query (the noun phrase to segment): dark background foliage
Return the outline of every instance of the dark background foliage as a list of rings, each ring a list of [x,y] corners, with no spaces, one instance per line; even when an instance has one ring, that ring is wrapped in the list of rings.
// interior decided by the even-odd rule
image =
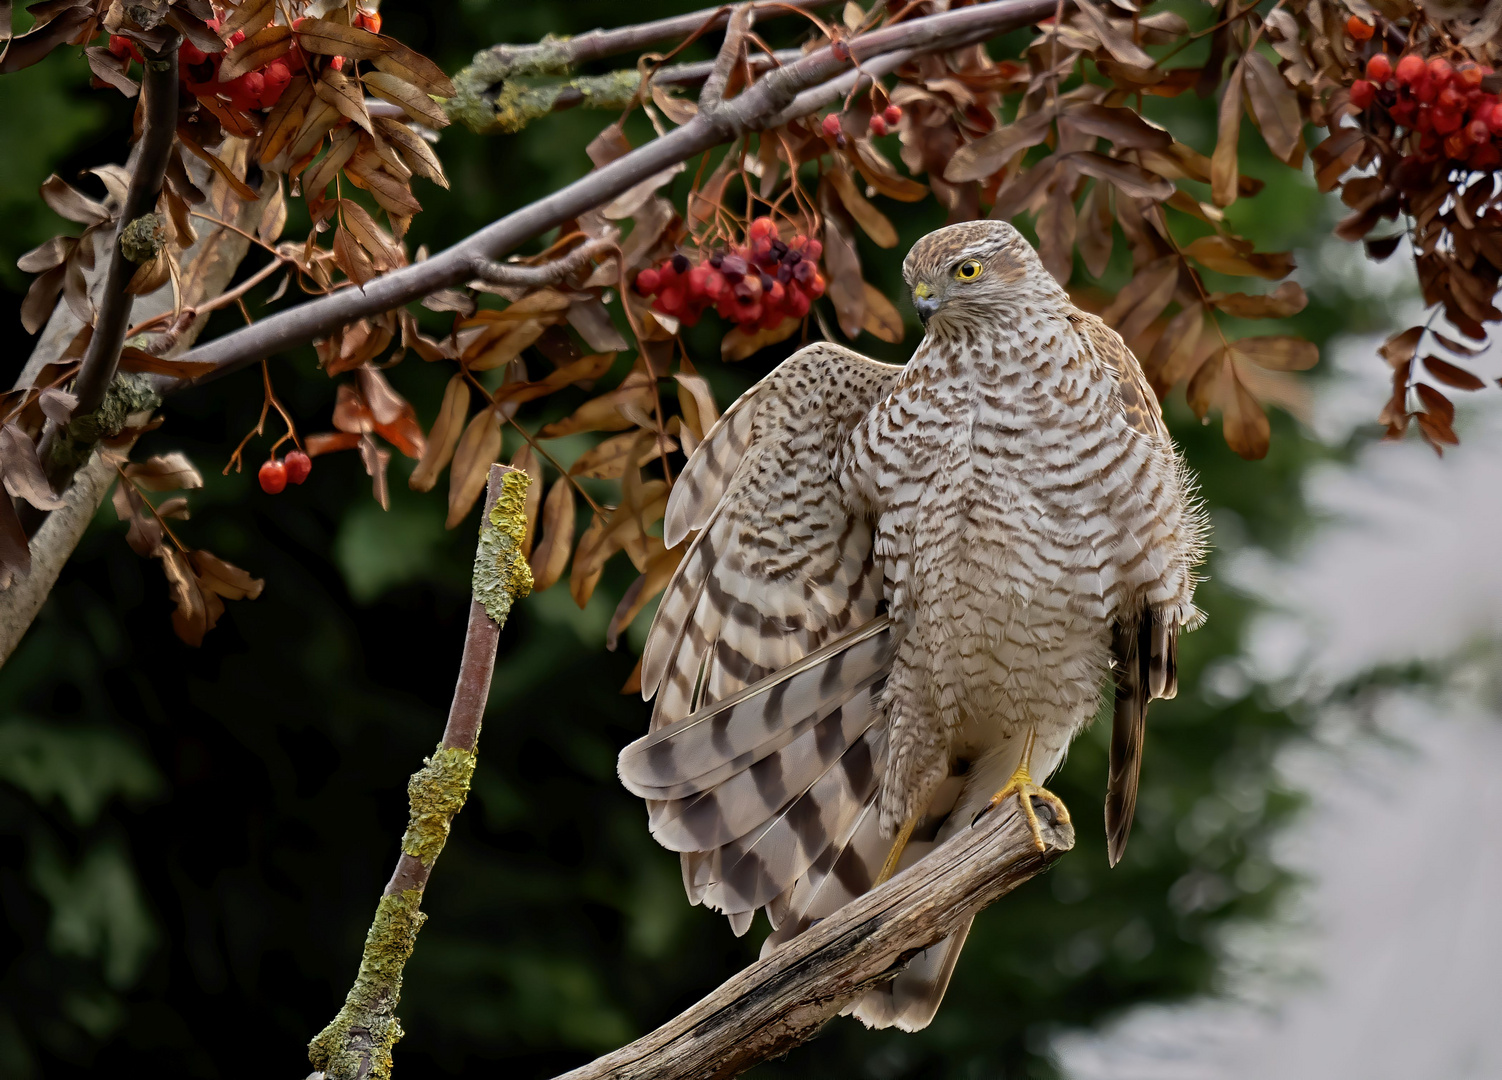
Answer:
[[[441,494],[411,494],[395,462],[392,511],[381,513],[353,454],[322,459],[306,485],[270,499],[245,475],[217,472],[260,406],[259,374],[251,371],[176,399],[143,450],[185,449],[209,476],[184,533],[268,582],[260,600],[237,603],[197,651],[174,638],[159,567],[133,556],[106,507],[25,642],[0,675],[0,1074],[18,1078],[94,1074],[293,1077],[305,1074],[304,1047],[341,1002],[406,817],[405,780],[439,736],[462,643],[475,520],[446,534]],[[617,565],[583,613],[560,586],[519,606],[504,632],[473,796],[437,869],[424,906],[430,918],[406,975],[397,1070],[407,1076],[457,1075],[502,1065],[507,1075],[544,1077],[612,1048],[669,1018],[753,957],[764,926],[737,941],[719,916],[685,903],[675,858],[649,840],[642,806],[614,781],[615,752],[646,728],[646,706],[618,692],[635,658],[603,651],[604,625],[631,572]],[[1078,851],[980,918],[939,1018],[924,1034],[869,1033],[847,1019],[757,1076],[1049,1076],[1048,1035],[1064,1026],[1093,1024],[1130,1003],[1189,995],[1211,985],[1215,927],[1266,910],[1279,885],[1265,842],[1292,800],[1270,790],[1269,758],[1296,724],[1250,699],[1224,706],[1198,689],[1206,666],[1235,651],[1246,603],[1212,578],[1200,592],[1211,622],[1185,641],[1181,697],[1154,707],[1138,821],[1126,863],[1108,872],[1100,828],[1107,732],[1099,725],[1078,743],[1055,783],[1081,827]],[[88,91],[83,59],[66,51],[0,82],[6,152],[0,159],[0,276],[12,371],[31,348],[15,315],[25,284],[14,257],[61,228],[34,194],[44,177],[123,158],[131,107],[115,95]],[[439,145],[454,190],[425,186],[413,240],[436,248],[580,175],[602,114],[577,111],[552,116],[518,136],[479,137],[450,128]],[[1285,543],[1302,522],[1297,480],[1317,451],[1281,413],[1268,461],[1241,462],[1177,402],[1170,418],[1203,482],[1222,543]],[[456,71],[477,47],[686,10],[686,2],[427,5],[394,0],[383,6],[387,30]],[[1285,246],[1321,212],[1303,178],[1263,157],[1248,139],[1244,160],[1278,189],[1257,201],[1270,220],[1237,223],[1265,249]],[[272,362],[277,388],[307,430],[326,429],[333,390],[307,348]],[[895,252],[862,248],[872,279],[898,296],[900,253],[942,218],[934,204],[886,205],[904,238]],[[391,377],[430,423],[446,374],[411,357]],[[783,355],[775,349],[733,368],[703,363],[724,404]],[[1165,107],[1186,138],[1213,139],[1214,104],[1186,97]],[[1351,316],[1316,299],[1296,328],[1318,342]],[[914,322],[901,349],[861,340],[871,352],[899,357],[918,340]]]

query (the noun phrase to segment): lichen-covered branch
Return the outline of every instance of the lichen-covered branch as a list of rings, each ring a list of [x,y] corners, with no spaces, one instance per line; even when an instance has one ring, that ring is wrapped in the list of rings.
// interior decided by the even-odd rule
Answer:
[[[50,421],[39,447],[39,455],[54,489],[66,488],[74,473],[86,460],[98,435],[77,434],[72,430],[81,423],[86,427],[109,398],[135,297],[127,289],[140,264],[154,258],[160,246],[161,221],[154,212],[173,150],[178,108],[178,49],[182,38],[171,33],[160,51],[146,51],[142,89],[142,131],[132,164],[131,177],[121,208],[93,333],[86,349],[73,390],[78,399],[74,421],[65,429]],[[33,535],[44,517],[39,512],[21,514],[28,535]]]
[[[403,837],[397,867],[380,900],[364,948],[356,980],[334,1020],[309,1045],[309,1060],[330,1080],[387,1080],[391,1074],[393,1046],[403,1035],[397,1013],[404,967],[425,917],[419,907],[434,864],[447,839],[452,821],[466,801],[476,761],[476,747],[491,681],[500,629],[513,603],[530,593],[533,578],[521,548],[526,531],[525,498],[530,479],[526,472],[492,464],[473,577],[473,597],[457,686],[441,743],[409,781],[409,823]]]
[[[1041,872],[1075,843],[1071,825],[1052,821],[1050,808],[1041,800],[1035,802],[1048,846],[1040,853],[1017,803],[1013,799],[879,887],[863,895],[768,956],[751,965],[688,1010],[638,1041],[558,1078],[568,1080],[681,1080],[732,1077],[809,1039],[826,1023],[867,991],[894,977],[919,951],[953,932],[969,917]]]
[[[237,370],[275,352],[311,342],[359,318],[371,316],[459,284],[471,277],[476,256],[494,260],[553,228],[607,202],[648,177],[746,133],[788,120],[793,103],[824,100],[820,95],[800,96],[846,75],[850,65],[826,46],[771,72],[717,108],[701,110],[692,120],[551,194],[492,223],[432,258],[376,277],[359,289],[345,289],[268,317],[192,350],[183,359],[216,364],[216,371],[193,380],[195,384]],[[907,50],[947,49],[969,44],[1051,17],[1057,9],[1057,0],[995,0],[989,3],[912,19],[862,34],[850,42],[850,48],[861,61]]]

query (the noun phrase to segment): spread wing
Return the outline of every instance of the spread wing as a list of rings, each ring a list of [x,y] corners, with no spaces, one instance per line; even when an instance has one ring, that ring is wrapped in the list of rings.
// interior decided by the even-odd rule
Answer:
[[[1109,862],[1113,867],[1123,855],[1132,824],[1136,804],[1148,706],[1152,699],[1175,697],[1177,682],[1177,645],[1181,623],[1164,611],[1150,606],[1136,611],[1119,612],[1112,638],[1115,696],[1105,812]],[[1172,453],[1171,443],[1158,400],[1140,365],[1120,336],[1095,315],[1080,313],[1073,318],[1090,350],[1109,370],[1115,383],[1115,404],[1129,428],[1147,438],[1158,441]]]
[[[673,489],[664,519],[664,541],[671,546],[698,531],[659,606],[641,662],[643,695],[656,698],[651,734],[623,750],[618,767],[624,785],[647,800],[653,836],[682,855],[688,895],[727,913],[741,933],[756,908],[783,899],[818,858],[834,859],[848,840],[852,821],[873,794],[885,757],[885,729],[879,697],[891,658],[890,634],[877,613],[885,592],[868,521],[847,511],[837,481],[848,434],[886,396],[902,368],[875,362],[834,344],[820,343],[798,351],[734,404],[707,434]]]

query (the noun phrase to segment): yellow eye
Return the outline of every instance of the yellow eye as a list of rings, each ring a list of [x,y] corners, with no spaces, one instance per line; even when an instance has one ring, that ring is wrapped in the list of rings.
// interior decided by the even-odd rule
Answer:
[[[967,281],[977,279],[983,273],[983,266],[979,261],[971,259],[963,261],[957,268],[954,275],[958,280]]]

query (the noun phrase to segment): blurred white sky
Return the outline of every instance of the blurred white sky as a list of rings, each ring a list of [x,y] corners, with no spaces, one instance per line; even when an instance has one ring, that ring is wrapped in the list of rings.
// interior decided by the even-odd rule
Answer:
[[[1057,1058],[1070,1080],[1491,1080],[1502,1074],[1502,774],[1502,393],[1496,385],[1502,352],[1466,364],[1489,379],[1488,389],[1462,397],[1461,445],[1440,459],[1417,439],[1368,446],[1350,467],[1322,467],[1309,476],[1305,491],[1320,524],[1288,562],[1246,548],[1220,556],[1211,571],[1264,601],[1269,609],[1250,626],[1242,657],[1208,674],[1201,693],[1226,696],[1259,692],[1314,716],[1313,738],[1278,762],[1284,784],[1311,797],[1310,807],[1281,839],[1273,857],[1307,881],[1273,923],[1234,928],[1222,941],[1227,976],[1216,998],[1133,1010],[1102,1033],[1067,1035],[1056,1042]],[[1388,368],[1374,353],[1381,337],[1343,339],[1330,350],[1337,376],[1317,399],[1312,425],[1318,437],[1337,444],[1376,415],[1390,389]],[[1366,671],[1422,663],[1433,682],[1348,695],[1333,693]],[[1420,313],[1394,291],[1394,328]],[[1314,276],[1370,272],[1331,265]],[[1324,249],[1320,262],[1343,257],[1337,249]],[[1379,270],[1370,291],[1383,293]]]

